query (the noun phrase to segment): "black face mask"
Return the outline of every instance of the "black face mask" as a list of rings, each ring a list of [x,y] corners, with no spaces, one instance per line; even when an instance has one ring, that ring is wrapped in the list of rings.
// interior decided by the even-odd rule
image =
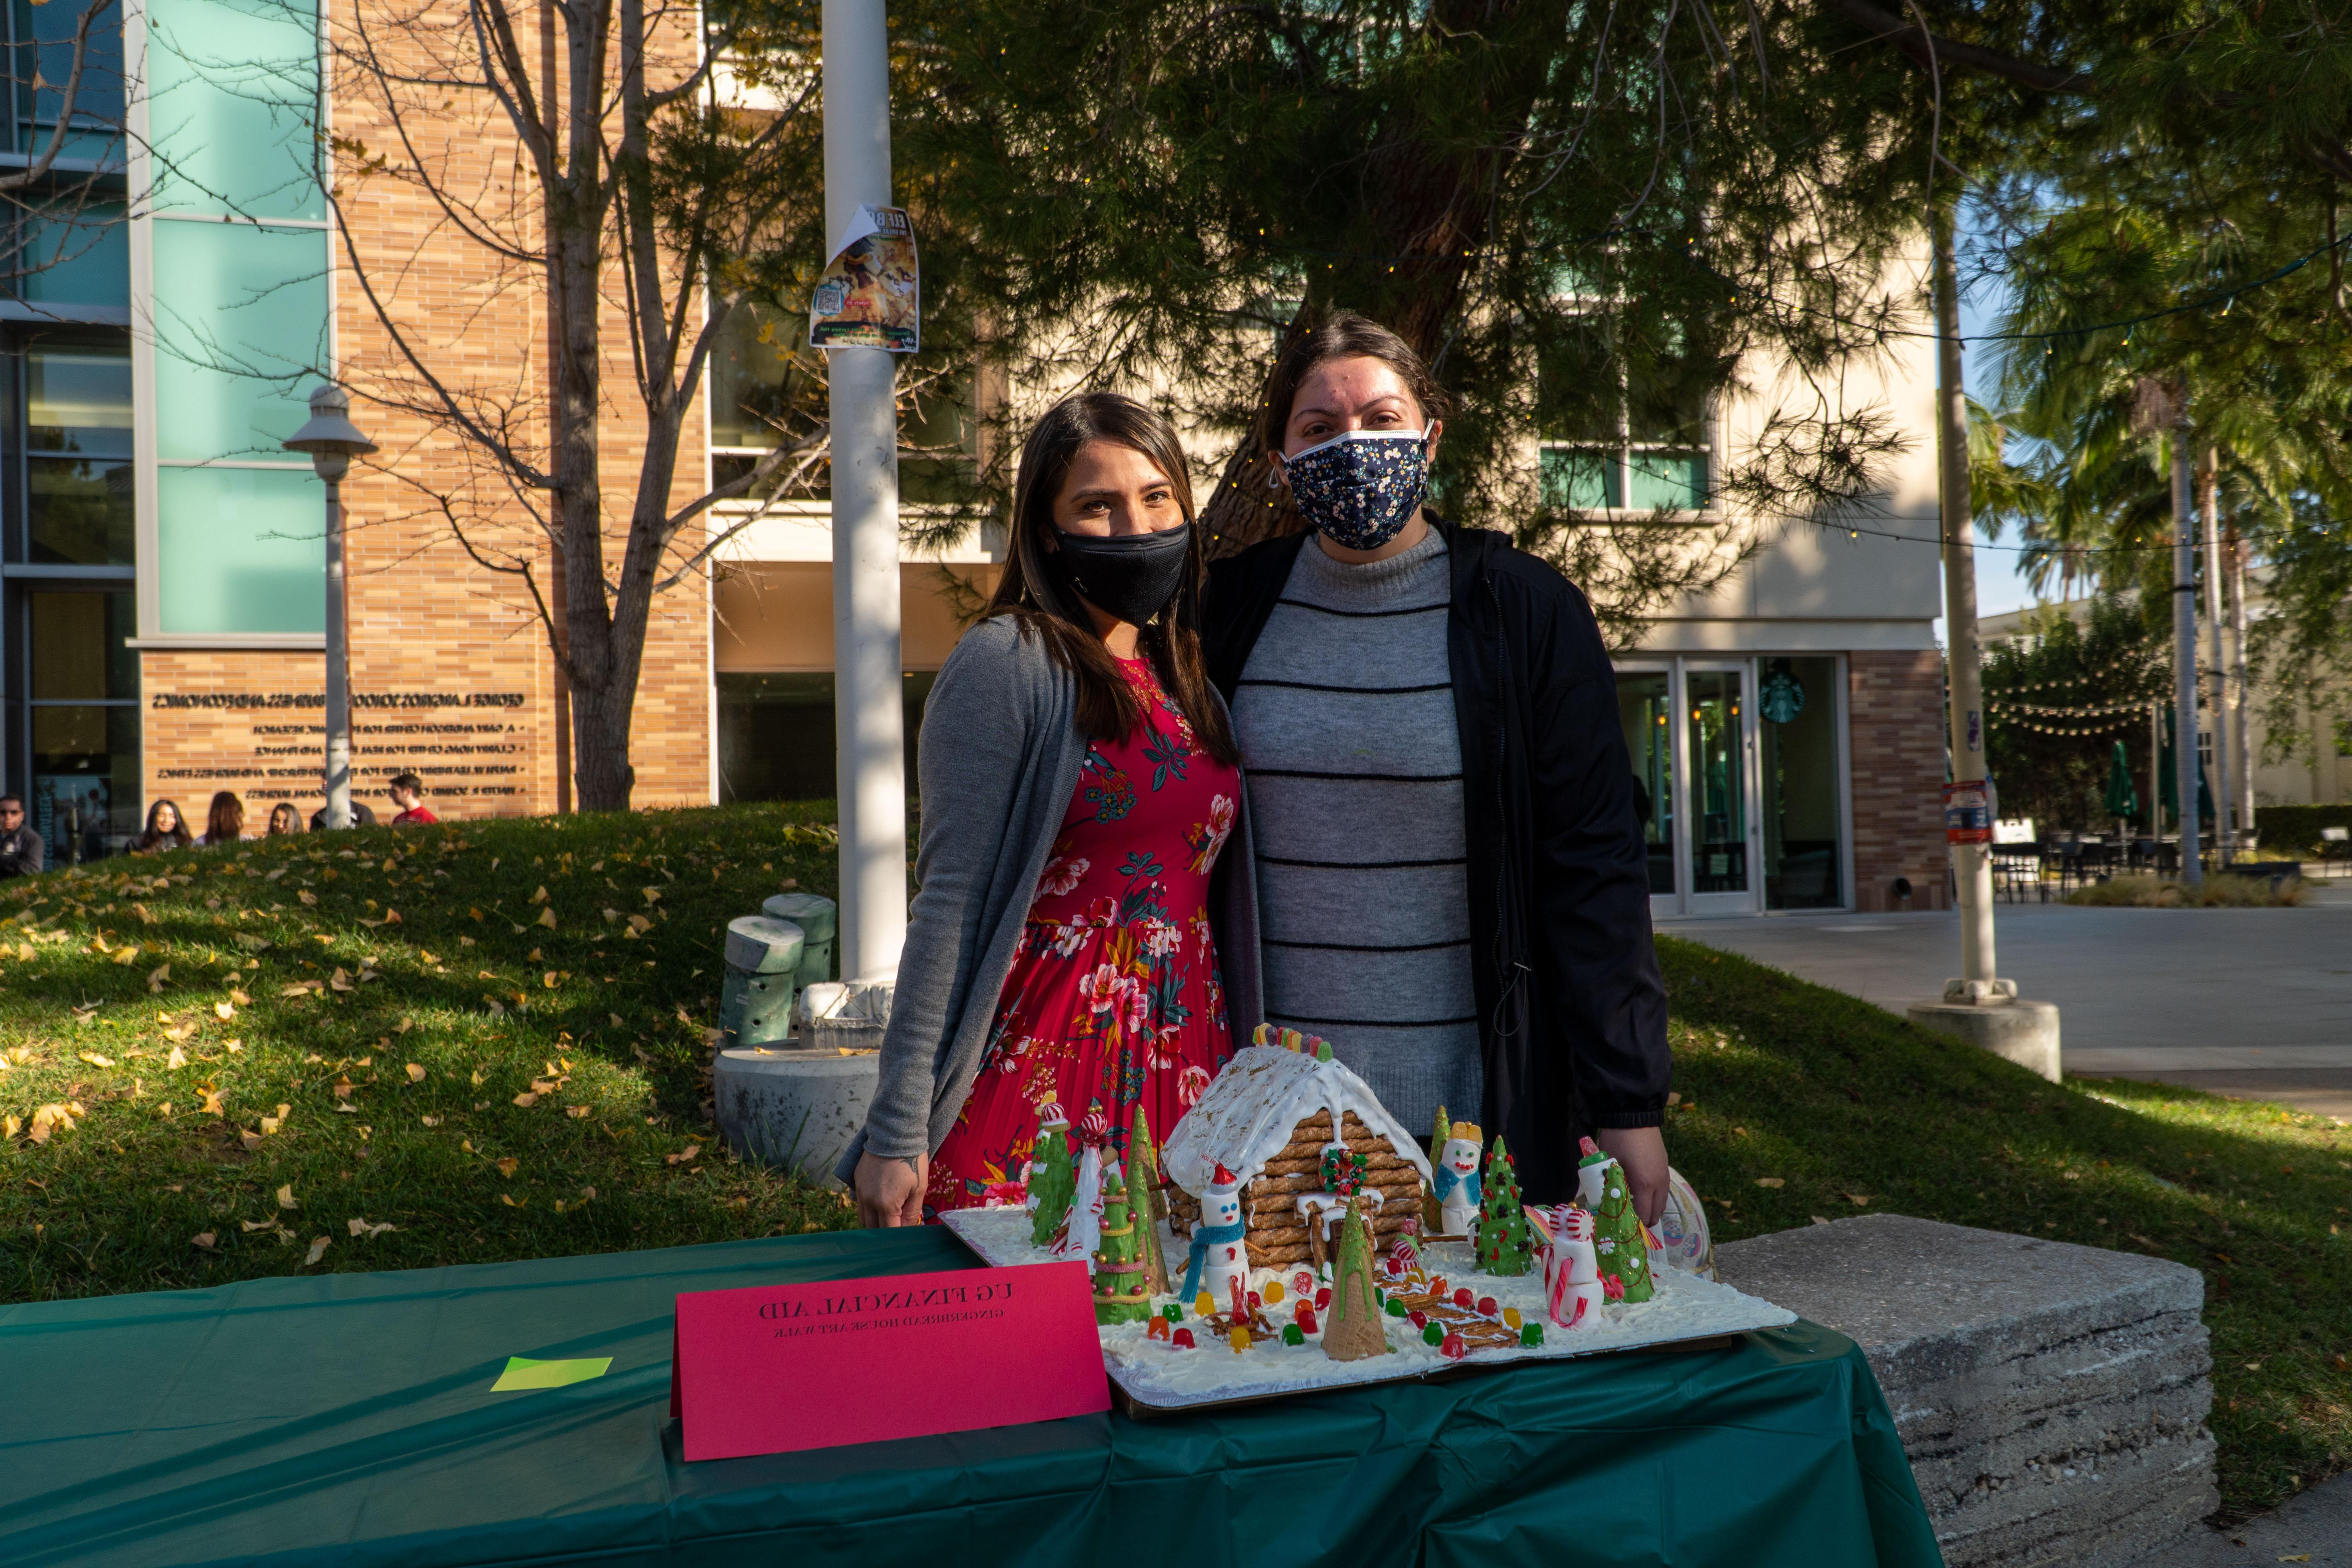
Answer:
[[[1067,587],[1097,607],[1128,623],[1141,626],[1165,607],[1177,592],[1190,565],[1192,525],[1190,521],[1162,531],[1108,537],[1058,533],[1053,562]]]

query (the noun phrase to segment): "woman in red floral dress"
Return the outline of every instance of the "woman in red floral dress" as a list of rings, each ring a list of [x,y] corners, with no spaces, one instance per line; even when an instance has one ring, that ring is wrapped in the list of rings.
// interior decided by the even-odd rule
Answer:
[[[1144,1109],[1156,1139],[1163,1139],[1232,1053],[1208,908],[1210,876],[1233,828],[1239,793],[1237,769],[1200,751],[1186,716],[1161,689],[1148,659],[1118,661],[1142,700],[1143,725],[1125,739],[1090,744],[1078,785],[1028,912],[1025,933],[1002,995],[992,1043],[953,1130],[931,1160],[926,1208],[935,1211],[976,1205],[1024,1169],[1038,1130],[1040,1105],[1056,1102],[1083,1134],[1095,1111],[1112,1148],[1123,1154],[1136,1108]]]
[[[1139,1110],[1163,1141],[1231,1054],[1233,1032],[1257,1021],[1254,882],[1244,860],[1216,875],[1222,853],[1241,832],[1238,761],[1226,710],[1208,679],[1198,634],[1203,561],[1180,440],[1164,419],[1129,398],[1080,393],[1040,418],[1021,451],[1005,566],[986,617],[958,642],[927,702],[920,748],[922,832],[915,897],[867,1123],[837,1169],[853,1183],[864,1223],[889,1226],[1014,1195],[1047,1104],[1121,1154]],[[1232,946],[1221,973],[1219,939]]]

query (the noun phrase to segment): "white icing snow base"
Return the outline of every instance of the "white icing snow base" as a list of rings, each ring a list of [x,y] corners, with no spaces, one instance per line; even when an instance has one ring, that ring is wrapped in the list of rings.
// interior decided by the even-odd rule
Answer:
[[[1107,1369],[1122,1389],[1139,1405],[1167,1409],[1421,1377],[1462,1364],[1496,1365],[1634,1349],[1789,1325],[1796,1315],[1725,1285],[1670,1268],[1655,1269],[1656,1293],[1647,1304],[1603,1306],[1599,1322],[1567,1331],[1546,1322],[1541,1268],[1514,1279],[1475,1273],[1466,1243],[1430,1241],[1421,1248],[1424,1265],[1456,1286],[1519,1310],[1524,1320],[1546,1324],[1540,1347],[1473,1351],[1463,1364],[1446,1360],[1404,1319],[1382,1318],[1393,1353],[1350,1362],[1333,1362],[1321,1352],[1319,1332],[1297,1348],[1273,1341],[1237,1353],[1221,1340],[1207,1337],[1188,1303],[1183,1321],[1203,1342],[1190,1351],[1148,1337],[1145,1322],[1128,1323],[1099,1329]],[[1018,1266],[1057,1261],[1029,1240],[1030,1217],[1020,1209],[966,1209],[942,1215],[946,1226],[985,1261],[994,1266]],[[1161,1226],[1161,1241],[1171,1273],[1181,1283],[1185,1247]],[[1306,1266],[1255,1270],[1254,1280],[1286,1279]],[[1291,1321],[1288,1299],[1264,1310],[1276,1325]]]

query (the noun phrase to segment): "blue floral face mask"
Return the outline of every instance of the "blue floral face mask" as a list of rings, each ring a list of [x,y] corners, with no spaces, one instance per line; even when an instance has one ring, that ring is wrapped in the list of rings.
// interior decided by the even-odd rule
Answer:
[[[1427,463],[1423,432],[1349,431],[1283,460],[1283,468],[1297,506],[1311,526],[1345,549],[1368,551],[1380,548],[1396,537],[1419,506],[1426,490]]]

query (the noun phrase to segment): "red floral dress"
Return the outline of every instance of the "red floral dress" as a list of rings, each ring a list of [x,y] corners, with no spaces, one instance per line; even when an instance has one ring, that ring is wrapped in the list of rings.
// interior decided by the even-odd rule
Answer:
[[[933,1212],[981,1205],[992,1188],[1020,1176],[1036,1139],[1041,1104],[1057,1101],[1072,1124],[1108,1125],[1112,1148],[1123,1153],[1134,1108],[1145,1108],[1155,1141],[1163,1141],[1231,1055],[1231,1039],[1207,907],[1211,871],[1236,821],[1239,773],[1198,748],[1189,724],[1144,658],[1119,662],[1143,700],[1144,722],[1127,739],[1090,744],[1075,795],[1038,885],[975,1084],[931,1165],[925,1206]]]

